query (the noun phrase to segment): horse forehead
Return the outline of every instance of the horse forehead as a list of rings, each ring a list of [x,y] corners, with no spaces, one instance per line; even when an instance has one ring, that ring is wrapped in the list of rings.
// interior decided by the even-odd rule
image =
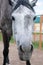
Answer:
[[[27,15],[31,17],[34,17],[35,13],[31,10],[26,7],[21,5],[21,6],[17,8],[17,10],[12,12],[12,16],[16,17],[20,16],[21,17]]]

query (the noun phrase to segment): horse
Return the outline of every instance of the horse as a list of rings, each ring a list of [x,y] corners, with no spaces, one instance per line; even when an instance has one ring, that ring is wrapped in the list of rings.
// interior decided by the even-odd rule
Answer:
[[[25,61],[26,61],[26,65],[31,65],[30,61],[33,51],[32,37],[33,29],[34,23],[35,17],[36,19],[35,13],[32,6],[32,9],[30,5],[28,9],[25,5],[24,7],[22,4],[15,10],[13,8],[12,17],[12,29],[13,37],[16,42],[19,56],[20,60]]]
[[[3,51],[3,65],[6,65],[6,63],[9,64],[9,44],[12,34],[12,23],[11,14],[12,8],[9,4],[9,0],[0,0],[0,29],[2,33],[3,41],[4,48]]]
[[[4,50],[3,50],[3,57],[4,59],[3,59],[3,65],[6,65],[7,62],[9,64],[9,55],[8,54],[9,54],[9,43],[11,39],[11,36],[12,36],[12,32],[14,36],[14,33],[16,34],[16,32],[13,31],[13,26],[12,25],[14,24],[12,22],[13,22],[13,20],[15,20],[16,17],[14,19],[14,16],[11,17],[11,11],[13,15],[14,12],[12,12],[12,6],[13,6],[12,3],[15,5],[14,1],[12,0],[13,2],[11,2],[11,0],[0,0],[0,4],[1,6],[0,6],[0,29],[2,33],[2,36],[3,36]],[[23,47],[23,49],[22,49],[22,45],[20,46],[20,49],[19,46],[18,46],[18,48],[20,50],[20,52],[22,51],[23,53],[26,50],[27,51],[28,49],[27,50],[25,48],[27,48],[25,44],[25,48]],[[30,64],[30,61],[29,60],[26,60],[26,65]],[[33,45],[31,45],[29,46],[29,50],[31,48],[32,51]],[[25,16],[26,20],[28,20],[28,16],[27,15],[26,16],[24,15],[23,16]],[[21,10],[19,11],[18,9],[17,11],[19,11],[19,14],[22,11],[22,8],[20,7],[19,8],[21,8]],[[25,22],[26,24],[25,24],[25,27],[28,27],[26,22]],[[23,6],[24,9],[26,8],[28,10],[29,9]],[[21,13],[20,18],[22,16],[23,13]],[[25,40],[26,38],[28,39],[27,37],[25,37],[25,34],[24,34]],[[17,43],[19,43],[19,41],[16,41]],[[26,12],[23,9],[24,13]],[[26,42],[29,41],[27,40]],[[11,7],[10,5],[12,5]],[[21,58],[21,55],[20,58]],[[9,5],[9,4],[11,4]],[[16,37],[16,35],[15,36]],[[32,4],[33,5],[33,4]],[[26,11],[27,12],[27,11]],[[27,14],[27,13],[26,13]],[[17,16],[18,17],[18,16]],[[33,17],[33,16],[32,16]],[[35,18],[34,18],[35,19]],[[18,20],[18,19],[17,19]],[[22,20],[23,20],[23,19]],[[14,27],[15,27],[15,26]],[[15,29],[15,28],[14,28]],[[22,29],[23,30],[23,29]],[[28,35],[28,34],[27,34]],[[22,38],[23,38],[23,37]],[[15,38],[16,39],[16,38]],[[22,39],[21,39],[22,40]],[[18,45],[18,44],[17,44]],[[23,50],[24,49],[24,50]],[[20,53],[19,53],[20,54]],[[24,60],[24,59],[23,59]]]

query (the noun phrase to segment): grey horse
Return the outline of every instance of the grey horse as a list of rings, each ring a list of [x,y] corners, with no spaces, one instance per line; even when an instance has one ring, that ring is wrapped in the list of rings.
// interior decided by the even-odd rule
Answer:
[[[0,0],[0,29],[2,33],[4,46],[3,55],[4,59],[3,60],[3,65],[6,65],[7,62],[9,65],[9,55],[8,57],[9,49],[9,44],[12,34],[12,20],[15,18],[11,17],[12,9],[13,11],[16,4],[17,4],[17,0],[13,1],[15,0]],[[33,6],[33,2],[32,1],[31,6]],[[25,63],[28,64],[28,61]],[[22,51],[21,47],[20,48]],[[36,4],[36,1],[35,2]]]
[[[26,65],[31,65],[30,60],[32,55],[33,49],[32,39],[32,35],[34,23],[35,18],[36,18],[34,9],[33,8],[35,4],[31,4],[25,0],[18,0],[17,3],[12,12],[12,28],[13,36],[16,42],[19,56],[20,60],[25,61],[26,61]],[[19,2],[18,3],[18,1],[19,1]],[[28,4],[28,5],[27,6],[27,4]]]
[[[3,65],[6,65],[7,62],[9,65],[9,59],[8,55],[9,51],[9,44],[12,34],[12,25],[11,14],[12,8],[9,4],[9,0],[0,0],[0,29],[2,33],[4,46],[3,55],[4,59],[3,60]]]

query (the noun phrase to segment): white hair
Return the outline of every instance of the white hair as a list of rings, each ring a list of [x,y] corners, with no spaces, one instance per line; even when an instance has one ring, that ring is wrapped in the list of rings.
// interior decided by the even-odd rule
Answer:
[[[22,48],[25,53],[23,56],[24,61],[25,60],[29,60],[31,56],[32,52],[30,52],[32,43],[32,37],[33,27],[33,23],[34,25],[33,19],[35,15],[35,13],[33,11],[22,5],[19,7],[18,8],[18,9],[12,13],[12,17],[16,18],[14,19],[16,20],[12,20],[12,24],[13,36],[16,41],[18,49],[19,49],[19,53],[20,57],[22,57],[21,54],[22,53],[19,48],[21,44],[22,46]],[[19,40],[19,44],[18,42]]]

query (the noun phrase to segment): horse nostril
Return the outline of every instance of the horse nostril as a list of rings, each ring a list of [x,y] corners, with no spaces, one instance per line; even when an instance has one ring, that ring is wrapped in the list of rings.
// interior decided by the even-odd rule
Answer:
[[[33,51],[33,45],[31,45],[31,51]]]
[[[22,48],[22,45],[20,45],[20,48],[21,52],[25,53],[24,52]]]
[[[15,19],[12,15],[12,20],[16,21],[15,20]]]

